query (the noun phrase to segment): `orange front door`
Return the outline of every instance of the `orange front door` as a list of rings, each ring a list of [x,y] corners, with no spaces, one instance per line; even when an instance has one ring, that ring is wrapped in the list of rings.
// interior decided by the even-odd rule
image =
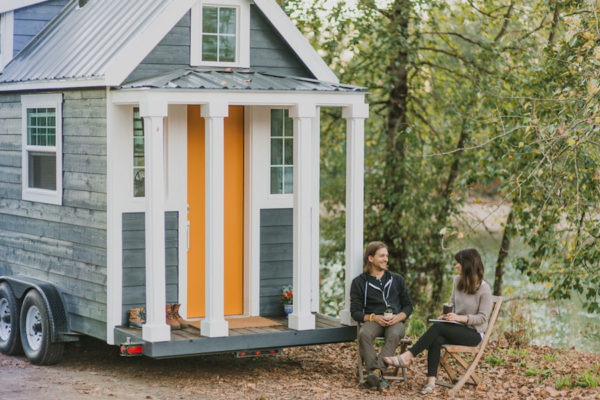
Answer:
[[[224,266],[225,270],[224,305],[225,315],[239,315],[243,313],[243,170],[243,106],[229,106],[229,115],[225,120],[225,128],[224,215]],[[190,246],[188,253],[188,318],[203,317],[205,313],[205,121],[200,115],[200,106],[188,106],[188,196],[190,232],[189,236]]]

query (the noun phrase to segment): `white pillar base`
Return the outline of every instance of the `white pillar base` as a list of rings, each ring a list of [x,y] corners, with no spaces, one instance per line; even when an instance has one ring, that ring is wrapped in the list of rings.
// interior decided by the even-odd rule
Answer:
[[[209,337],[224,337],[229,336],[229,330],[227,321],[223,319],[224,320],[201,320],[201,329],[200,331],[202,336]]]
[[[296,330],[311,330],[316,328],[316,324],[315,315],[311,314],[298,315],[298,314],[293,313],[288,316],[288,328]]]
[[[346,309],[345,309],[340,312],[340,319],[342,324],[350,326],[355,325],[355,322],[352,317],[350,311]]]
[[[142,327],[142,336],[143,340],[150,342],[157,342],[170,341],[171,337],[171,327],[166,324],[143,324]]]

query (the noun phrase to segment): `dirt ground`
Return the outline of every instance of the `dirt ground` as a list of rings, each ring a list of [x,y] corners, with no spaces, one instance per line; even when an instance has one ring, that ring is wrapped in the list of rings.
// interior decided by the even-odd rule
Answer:
[[[0,400],[59,399],[63,400],[96,399],[364,399],[388,398],[399,399],[420,398],[418,391],[425,379],[425,357],[421,355],[408,371],[411,381],[404,385],[392,384],[391,390],[383,394],[365,389],[354,381],[356,344],[339,344],[286,349],[280,355],[251,359],[236,359],[231,355],[223,355],[182,359],[155,360],[144,357],[123,358],[118,355],[117,348],[86,337],[79,346],[71,344],[66,348],[64,358],[58,365],[41,367],[32,365],[23,357],[11,357],[0,355]],[[510,399],[545,399],[549,398],[600,399],[600,388],[577,388],[565,390],[554,390],[554,383],[558,376],[600,366],[600,356],[534,347],[529,347],[526,356],[521,352],[521,359],[513,359],[509,350],[493,346],[489,349],[500,361],[494,368],[486,361],[481,366],[485,383],[477,390],[469,387],[461,392],[459,398]],[[549,376],[527,376],[519,366],[524,360],[530,368],[535,365],[553,371]],[[447,399],[447,389],[439,387],[429,398]],[[553,363],[543,366],[534,363],[543,363],[544,358]]]

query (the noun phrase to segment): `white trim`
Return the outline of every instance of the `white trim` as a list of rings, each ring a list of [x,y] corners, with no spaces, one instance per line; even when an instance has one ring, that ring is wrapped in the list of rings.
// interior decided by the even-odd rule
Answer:
[[[320,217],[320,107],[316,108],[316,118],[313,119],[311,150],[311,184],[312,188],[311,209],[311,255],[310,259],[311,271],[311,312],[319,312],[320,300],[320,261],[319,257],[320,239],[319,221]]]
[[[155,13],[153,20],[142,29],[139,30],[133,39],[129,40],[111,59],[106,68],[105,78],[107,86],[119,86],[128,76],[169,32],[193,5],[198,0],[178,0],[165,3],[163,9]]]
[[[0,73],[7,64],[11,61],[13,56],[14,30],[14,15],[12,11],[4,13],[0,13],[0,31],[1,35],[0,52]]]
[[[343,108],[342,116],[347,121],[346,136],[346,202],[345,257],[346,261],[345,272],[345,307],[340,316],[343,324],[350,325],[354,323],[350,313],[350,290],[352,280],[362,272],[363,234],[364,180],[364,123],[368,115],[368,105],[360,104],[355,106]]]
[[[0,13],[2,13],[26,7],[47,1],[48,0],[9,0],[0,2]]]
[[[199,0],[191,7],[190,56],[190,66],[234,67],[249,68],[250,64],[250,6],[247,0]],[[202,6],[227,7],[236,8],[236,53],[234,62],[202,61]]]
[[[89,78],[85,79],[66,79],[46,81],[33,81],[8,83],[0,83],[0,92],[31,90],[65,89],[72,88],[99,87],[109,86],[106,83],[104,78]]]
[[[22,109],[21,113],[22,127],[22,195],[23,200],[53,204],[58,205],[62,205],[62,111],[62,93],[47,94],[21,95],[21,101]],[[27,144],[27,109],[32,108],[54,108],[56,113],[55,118],[55,146],[32,146]],[[37,152],[43,152],[55,154],[56,158],[56,169],[55,173],[56,185],[56,190],[49,190],[29,187],[29,170],[28,151]]]
[[[205,149],[206,197],[205,206],[206,220],[205,275],[205,318],[201,322],[201,336],[216,337],[228,336],[228,323],[224,318],[224,119],[228,114],[228,104],[212,102],[201,107],[201,114],[205,121]]]
[[[312,194],[311,179],[312,171],[311,167],[312,150],[312,130],[314,126],[313,119],[317,117],[315,104],[298,104],[290,110],[290,116],[293,120],[294,131],[293,135],[294,141],[293,148],[294,172],[293,243],[293,311],[288,320],[289,328],[297,330],[306,330],[315,329],[315,316],[311,312],[311,291],[312,283],[311,252],[311,228],[312,224],[311,213]]]
[[[165,306],[166,302],[165,255],[165,191],[164,172],[164,118],[169,113],[167,104],[155,99],[149,99],[140,104],[140,116],[144,118],[145,156],[145,200],[146,204],[145,229],[146,264],[145,268],[146,296],[146,322],[142,327],[142,336],[145,341],[156,342],[170,340],[170,326],[166,324],[166,313]]]
[[[255,4],[263,13],[274,27],[281,35],[310,71],[314,74],[317,79],[330,82],[339,83],[339,79],[331,70],[308,41],[274,0],[254,0]]]

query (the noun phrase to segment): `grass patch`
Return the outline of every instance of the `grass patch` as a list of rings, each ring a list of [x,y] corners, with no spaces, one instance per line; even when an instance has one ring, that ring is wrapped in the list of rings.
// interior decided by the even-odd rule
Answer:
[[[570,375],[566,375],[561,377],[560,377],[556,380],[555,385],[556,390],[560,390],[564,388],[572,388],[572,379]]]
[[[548,362],[553,362],[557,360],[557,353],[554,353],[550,355],[544,355],[544,360]]]
[[[573,384],[575,386],[586,388],[587,387],[594,388],[598,386],[599,382],[599,377],[593,374],[591,369],[585,371],[580,375],[579,375]]]
[[[537,376],[538,372],[538,369],[534,367],[526,369],[525,374],[525,376],[531,377],[532,376]]]
[[[489,355],[485,357],[485,361],[492,366],[505,365],[506,363],[507,362],[503,359],[492,354]]]

